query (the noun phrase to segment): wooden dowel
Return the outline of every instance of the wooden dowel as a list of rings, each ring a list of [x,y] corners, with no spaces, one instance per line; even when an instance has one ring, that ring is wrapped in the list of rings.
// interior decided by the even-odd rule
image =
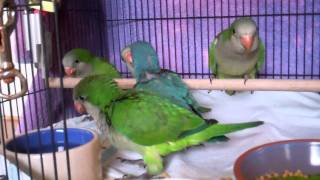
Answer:
[[[252,90],[271,91],[301,91],[320,92],[320,80],[295,80],[289,79],[291,80],[267,79],[248,79],[245,85],[243,79],[213,79],[211,83],[209,79],[184,79],[184,82],[188,85],[190,89],[215,90],[239,90],[248,91]],[[135,83],[135,79],[115,79],[118,84],[121,88],[126,89],[132,88]],[[80,78],[63,78],[64,88],[73,88],[80,80]],[[60,88],[60,82],[59,78],[49,78],[49,86],[52,88]]]

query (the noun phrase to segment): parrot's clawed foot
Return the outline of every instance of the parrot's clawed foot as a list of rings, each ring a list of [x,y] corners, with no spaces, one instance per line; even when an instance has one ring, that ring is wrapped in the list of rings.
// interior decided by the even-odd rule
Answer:
[[[138,179],[138,176],[128,175],[130,174],[125,174],[120,178],[115,178],[115,180],[129,180]]]
[[[122,175],[124,176],[120,179],[123,180],[141,180],[156,179],[164,179],[169,177],[166,172],[166,174],[163,173],[159,175],[155,176],[150,175],[147,173],[145,173],[138,176],[130,175]]]
[[[94,121],[94,118],[90,115],[85,115],[85,117],[84,118],[80,120],[80,122],[93,121]]]
[[[244,79],[244,84],[245,86],[248,79]]]
[[[216,76],[217,75],[213,74],[210,76],[209,77],[210,84],[212,84],[212,80],[216,78]]]
[[[146,168],[146,165],[142,159],[132,160],[126,159],[119,157],[116,158],[118,159],[122,162],[120,163],[125,163],[135,165],[137,165],[142,168]]]
[[[109,146],[103,146],[102,144],[101,149],[104,150],[105,150],[109,148]]]
[[[212,76],[209,77],[210,84],[212,84]],[[208,90],[208,94],[211,93],[212,90]]]
[[[212,84],[212,80],[217,76],[215,74],[211,74],[213,75],[209,76],[210,84]]]
[[[199,144],[188,147],[186,147],[185,151],[186,151],[192,148],[197,147],[205,147],[205,144],[201,143]]]
[[[139,176],[129,175],[130,174],[126,174],[121,177],[123,178],[117,178],[114,180],[128,180],[139,179]]]
[[[236,92],[237,91],[228,90],[224,91],[229,95],[231,96],[235,94]]]
[[[248,75],[244,75],[244,85],[246,85],[246,83],[249,78],[249,76]]]
[[[205,147],[205,144],[204,143],[200,143],[200,144],[192,146],[193,147]]]
[[[253,94],[254,92],[255,91],[251,90],[250,93]]]
[[[207,124],[212,125],[213,124],[217,124],[218,122],[218,120],[214,119],[204,119],[206,123]]]

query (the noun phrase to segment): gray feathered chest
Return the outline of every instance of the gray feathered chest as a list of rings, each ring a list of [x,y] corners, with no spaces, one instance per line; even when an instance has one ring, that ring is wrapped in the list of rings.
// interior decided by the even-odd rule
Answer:
[[[105,147],[108,147],[109,143],[115,147],[122,150],[131,150],[136,151],[142,153],[143,151],[141,146],[131,141],[126,137],[116,131],[111,127],[108,125],[106,120],[105,113],[95,106],[87,102],[84,103],[84,104],[89,115],[90,114],[97,123],[97,128],[99,132],[99,136],[101,144]]]
[[[234,47],[234,43],[228,42],[222,43],[220,37],[217,41],[216,39],[215,54],[216,61],[218,68],[218,74],[222,73],[223,74],[229,76],[242,76],[249,73],[250,72],[254,69],[257,63],[258,59],[259,52],[257,47],[254,51],[248,52],[237,52]]]

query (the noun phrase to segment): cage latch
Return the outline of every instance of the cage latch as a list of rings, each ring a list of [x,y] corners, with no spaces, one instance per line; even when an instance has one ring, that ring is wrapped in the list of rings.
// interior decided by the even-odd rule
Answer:
[[[2,98],[9,99],[14,99],[22,96],[26,93],[27,89],[27,81],[25,77],[18,70],[14,68],[14,65],[12,61],[11,49],[10,40],[10,35],[14,29],[16,24],[16,17],[14,9],[15,5],[14,0],[0,0],[0,80],[2,80],[6,83],[9,84],[15,81],[15,77],[18,77],[20,81],[21,87],[21,91],[14,94],[4,94],[1,89],[0,93],[0,97]]]

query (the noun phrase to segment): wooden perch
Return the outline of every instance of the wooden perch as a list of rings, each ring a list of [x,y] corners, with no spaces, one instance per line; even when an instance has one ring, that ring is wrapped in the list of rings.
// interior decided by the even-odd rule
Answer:
[[[184,81],[191,89],[214,90],[235,90],[248,91],[252,90],[271,91],[301,91],[320,92],[320,80],[295,80],[289,79],[291,80],[269,79],[248,79],[245,85],[243,79],[213,79],[211,84],[209,79],[184,79]],[[135,79],[115,79],[118,84],[121,88],[126,89],[132,88],[135,83]],[[80,80],[80,78],[63,78],[63,88],[73,88]],[[49,78],[49,84],[50,88],[60,88],[60,82],[59,78]]]

